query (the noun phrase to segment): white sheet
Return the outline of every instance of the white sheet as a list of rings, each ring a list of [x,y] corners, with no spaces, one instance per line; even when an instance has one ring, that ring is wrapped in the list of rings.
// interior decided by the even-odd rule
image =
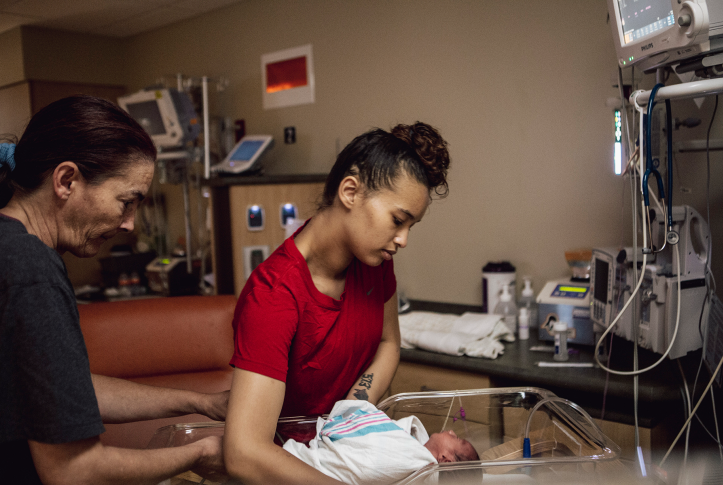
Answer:
[[[286,441],[283,448],[306,463],[327,475],[348,484],[392,484],[401,480],[430,463],[437,463],[433,455],[423,445],[430,438],[420,421],[413,416],[394,421],[367,401],[346,400],[337,402],[327,419],[319,418],[317,422],[317,434],[308,447],[293,440]]]
[[[443,314],[431,312],[413,312],[399,316],[402,344],[402,348],[418,348],[453,355],[464,355],[494,359],[505,351],[503,341],[513,342],[515,338],[498,315],[492,315],[468,312],[461,315]]]

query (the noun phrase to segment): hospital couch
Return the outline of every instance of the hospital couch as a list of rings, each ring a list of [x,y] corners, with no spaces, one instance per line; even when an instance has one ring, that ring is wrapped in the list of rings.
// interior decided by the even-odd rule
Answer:
[[[80,323],[88,351],[91,373],[121,378],[144,384],[205,392],[216,392],[230,389],[232,370],[229,363],[233,350],[232,318],[237,297],[230,295],[217,296],[193,296],[147,299],[79,305]],[[175,423],[209,421],[204,416],[192,415],[124,424],[107,424],[105,433],[101,435],[101,441],[107,445],[135,448],[145,448],[156,430],[160,427]]]

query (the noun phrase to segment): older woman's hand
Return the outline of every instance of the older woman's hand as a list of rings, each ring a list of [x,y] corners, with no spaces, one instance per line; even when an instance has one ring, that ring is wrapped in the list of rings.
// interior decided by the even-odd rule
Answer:
[[[218,436],[211,436],[193,443],[203,447],[202,456],[196,465],[190,470],[206,479],[216,482],[221,482],[227,480],[228,476],[223,458],[222,437]]]
[[[225,421],[229,399],[230,391],[223,391],[223,392],[208,394],[202,394],[197,405],[197,412],[217,421]]]

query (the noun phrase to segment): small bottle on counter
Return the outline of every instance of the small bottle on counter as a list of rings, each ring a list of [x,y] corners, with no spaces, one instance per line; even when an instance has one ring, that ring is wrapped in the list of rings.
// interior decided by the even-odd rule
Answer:
[[[534,295],[534,291],[532,287],[532,282],[529,276],[523,277],[524,287],[521,292],[521,296],[519,302],[518,307],[525,307],[528,309],[529,319],[529,328],[536,328],[538,325],[538,306]]]
[[[567,361],[569,357],[568,353],[567,344],[568,327],[566,322],[562,321],[554,322],[553,328],[554,338],[554,361]]]
[[[494,314],[501,315],[510,332],[514,334],[517,333],[517,307],[510,293],[510,287],[506,285],[502,287],[502,293],[499,298],[499,301],[494,310]]]
[[[530,319],[528,310],[526,307],[522,307],[519,309],[518,322],[518,336],[519,340],[529,340],[529,321]]]

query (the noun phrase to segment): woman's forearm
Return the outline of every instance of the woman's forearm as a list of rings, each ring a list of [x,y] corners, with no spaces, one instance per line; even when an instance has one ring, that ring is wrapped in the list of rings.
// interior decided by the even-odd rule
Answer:
[[[236,368],[234,372],[230,401],[224,436],[224,456],[229,475],[245,484],[336,484],[340,483],[308,465],[273,443],[274,435],[285,394],[285,383],[265,376]]]
[[[372,363],[369,367],[359,378],[347,395],[347,399],[351,399],[366,400],[375,405],[390,386],[398,365],[400,356],[400,349],[399,344],[395,341],[381,341],[376,355]]]

